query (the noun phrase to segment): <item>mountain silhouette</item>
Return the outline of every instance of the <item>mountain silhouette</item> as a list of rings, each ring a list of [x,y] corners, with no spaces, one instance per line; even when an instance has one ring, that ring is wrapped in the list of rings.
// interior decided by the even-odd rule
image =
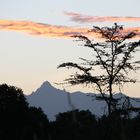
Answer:
[[[88,110],[89,110],[94,114],[98,116],[100,116],[104,114],[107,109],[106,103],[104,101],[100,101],[95,99],[95,95],[98,95],[94,93],[87,93],[79,92],[69,93],[63,90],[58,89],[54,87],[47,81],[45,81],[37,90],[30,95],[26,96],[30,106],[32,106],[41,107],[42,109],[47,115],[50,120],[55,120],[55,115],[56,115],[61,112],[61,113],[64,112],[72,110],[70,109]],[[139,107],[140,106],[140,102],[135,102],[137,101],[131,99],[132,106],[133,105],[137,107]],[[120,93],[119,93],[115,95],[115,98],[117,98],[125,96],[124,94]],[[136,99],[138,100],[140,101],[140,99]],[[123,98],[122,99],[123,101]]]

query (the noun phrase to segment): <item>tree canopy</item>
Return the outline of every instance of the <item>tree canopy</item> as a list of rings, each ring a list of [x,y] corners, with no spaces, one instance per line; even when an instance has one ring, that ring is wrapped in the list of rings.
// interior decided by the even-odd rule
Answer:
[[[33,107],[29,107],[28,102],[27,102],[22,90],[21,89],[14,86],[10,86],[6,84],[2,84],[1,86],[0,84],[0,139],[5,140],[17,140],[21,139],[24,140],[31,139],[29,140],[39,139],[41,140],[48,139],[49,126],[49,122],[46,115],[40,108]]]
[[[135,79],[129,75],[130,72],[134,72],[140,69],[140,60],[135,59],[135,54],[139,51],[140,41],[135,40],[136,32],[128,32],[124,31],[123,26],[121,26],[116,23],[111,27],[106,27],[108,26],[103,27],[93,26],[93,28],[89,32],[98,34],[99,38],[98,42],[87,37],[82,35],[77,35],[72,37],[77,38],[78,38],[78,41],[82,41],[83,43],[82,47],[86,47],[90,48],[93,53],[93,57],[89,60],[85,58],[79,58],[83,61],[81,64],[70,62],[63,63],[58,66],[58,68],[66,67],[67,68],[76,68],[78,71],[77,70],[75,74],[70,75],[70,78],[65,79],[65,82],[71,84],[71,85],[86,84],[90,84],[94,85],[96,89],[102,95],[97,98],[105,100],[108,106],[108,112],[109,114],[114,110],[118,107],[117,106],[118,100],[112,97],[115,93],[114,90],[114,86],[119,87],[119,91],[125,83],[135,83],[137,79]],[[101,73],[97,73],[96,74],[95,69],[101,70]]]

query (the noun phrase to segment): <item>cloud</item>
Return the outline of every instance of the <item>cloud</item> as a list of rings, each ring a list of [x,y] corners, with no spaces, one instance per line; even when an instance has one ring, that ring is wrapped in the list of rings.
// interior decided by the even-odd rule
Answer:
[[[5,20],[0,20],[0,30],[4,30],[13,31],[23,32],[31,35],[47,37],[67,38],[69,38],[73,35],[84,35],[89,36],[94,38],[100,37],[96,34],[98,33],[92,32],[91,33],[87,32],[91,29],[87,28],[81,28],[65,26],[51,25],[50,24],[38,23],[30,21],[23,21]],[[137,33],[137,37],[140,38],[140,27],[135,27],[131,28],[127,28],[122,32],[127,33],[133,31],[135,31]]]
[[[72,21],[78,22],[81,23],[86,23],[101,22],[136,22],[136,21],[140,22],[140,17],[124,17],[110,16],[103,17],[97,16],[90,16],[77,13],[71,12],[64,12],[64,14],[70,17]]]
[[[7,30],[23,32],[27,33],[31,35],[34,35],[48,37],[69,37],[75,34],[86,34],[89,29],[85,28],[78,28],[63,26],[51,25],[49,24],[39,23],[28,21],[21,21],[5,20],[0,20],[0,30]]]

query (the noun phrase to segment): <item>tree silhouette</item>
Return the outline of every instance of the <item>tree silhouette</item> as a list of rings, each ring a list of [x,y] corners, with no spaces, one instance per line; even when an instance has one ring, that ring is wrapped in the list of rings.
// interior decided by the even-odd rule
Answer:
[[[56,119],[52,126],[53,126],[53,131],[54,131],[52,135],[54,140],[60,139],[63,140],[78,140],[76,139],[85,140],[85,139],[89,140],[93,138],[97,139],[96,138],[97,121],[95,117],[95,116],[91,114],[91,112],[87,110],[85,111],[74,110],[72,111],[68,111],[63,113],[59,113],[56,117]],[[73,112],[74,111],[77,119],[76,121],[73,121]]]
[[[7,84],[3,84],[1,85],[0,86],[0,130],[2,133],[1,138],[5,140],[5,139],[9,139],[13,140],[20,139],[20,136],[22,128],[27,124],[28,105],[28,104],[26,101],[26,99],[23,94],[22,90],[18,88],[13,86],[8,86]]]
[[[25,140],[29,139],[32,140],[37,139],[42,140],[46,139],[45,140],[49,139],[49,122],[46,115],[44,113],[41,108],[31,107],[29,107],[25,97],[22,90],[16,87],[7,85],[8,84],[3,84],[1,85],[0,86],[0,139],[5,140],[20,140],[18,139]]]
[[[77,70],[75,74],[70,75],[70,78],[66,79],[65,78],[65,83],[68,83],[72,85],[85,84],[90,84],[94,85],[96,89],[101,95],[102,96],[97,96],[97,99],[102,100],[103,100],[107,103],[108,109],[108,114],[110,115],[112,111],[116,110],[118,101],[118,99],[116,99],[112,96],[115,94],[114,89],[115,86],[119,88],[119,90],[122,88],[123,84],[128,83],[135,83],[136,79],[130,77],[129,73],[132,71],[133,72],[139,70],[140,66],[139,68],[140,61],[134,59],[135,53],[140,49],[138,48],[140,45],[140,41],[135,40],[134,37],[138,34],[135,32],[130,32],[124,31],[123,26],[121,26],[116,23],[111,27],[101,27],[94,26],[92,30],[88,32],[93,32],[99,35],[99,39],[101,39],[97,42],[85,36],[81,35],[72,36],[79,39],[76,41],[82,41],[84,47],[87,47],[92,49],[93,55],[94,57],[90,60],[83,58],[79,58],[84,62],[80,64],[71,62],[63,63],[58,66],[58,68],[66,67],[67,68],[75,68],[80,71],[78,71]],[[100,74],[97,74],[95,70],[101,70]],[[128,41],[131,39],[132,42]]]
[[[44,113],[41,108],[31,107],[29,109],[30,125],[31,126],[30,128],[31,132],[30,130],[28,135],[27,136],[27,140],[29,135],[33,136],[31,135],[34,135],[34,138],[41,140],[47,140],[49,136],[50,130],[49,121],[47,117]]]

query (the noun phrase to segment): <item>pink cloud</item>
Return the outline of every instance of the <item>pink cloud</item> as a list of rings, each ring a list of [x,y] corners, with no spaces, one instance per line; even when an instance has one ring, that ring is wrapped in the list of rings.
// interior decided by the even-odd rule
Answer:
[[[36,36],[40,36],[52,38],[52,37],[59,38],[69,38],[74,35],[85,35],[94,38],[99,38],[99,37],[96,32],[91,32],[89,33],[90,28],[81,28],[66,26],[50,25],[51,24],[38,23],[30,21],[23,21],[5,20],[0,20],[0,30],[16,31],[21,32],[27,33],[27,34]],[[137,38],[140,38],[140,27],[134,27],[130,28],[126,28],[122,31],[125,33],[129,32],[134,31],[137,33]]]
[[[136,21],[140,22],[140,17],[125,17],[111,16],[106,16],[102,17],[98,16],[90,16],[82,14],[71,12],[64,12],[64,14],[70,17],[72,21],[83,23],[87,23],[100,22],[107,22],[105,21],[110,22],[136,22]]]

